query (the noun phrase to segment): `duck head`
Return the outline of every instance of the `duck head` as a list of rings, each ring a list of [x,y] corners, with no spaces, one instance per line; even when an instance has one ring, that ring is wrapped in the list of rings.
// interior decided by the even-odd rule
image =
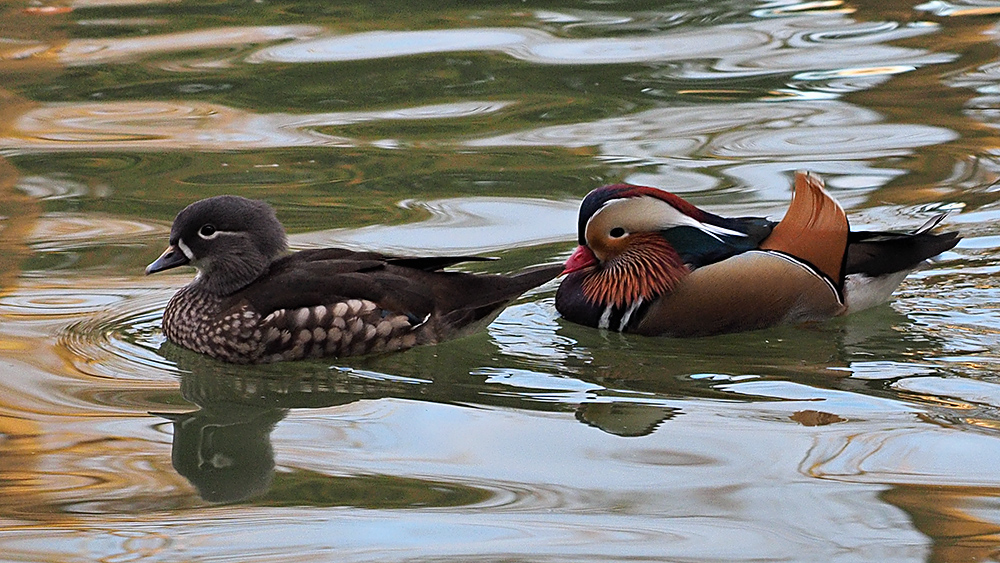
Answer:
[[[619,184],[595,189],[582,201],[578,225],[579,245],[567,261],[563,273],[584,276],[582,283],[583,294],[593,305],[622,307],[634,303],[639,299],[648,300],[669,292],[696,267],[756,246],[757,237],[747,236],[745,225],[704,211],[673,194],[654,188],[624,184]]]
[[[177,214],[172,226],[168,247],[160,257],[146,268],[146,275],[184,265],[194,266],[200,272],[196,281],[204,290],[220,295],[227,295],[248,285],[266,271],[271,262],[284,253],[287,247],[286,235],[271,206],[264,202],[231,195],[224,195],[196,201]]]

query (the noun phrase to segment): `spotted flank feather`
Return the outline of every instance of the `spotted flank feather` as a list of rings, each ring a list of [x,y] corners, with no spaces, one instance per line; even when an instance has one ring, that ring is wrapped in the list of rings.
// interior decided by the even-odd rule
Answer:
[[[221,314],[217,312],[223,301],[203,295],[198,297],[189,296],[183,289],[179,299],[173,300],[165,313],[164,330],[167,337],[187,348],[238,363],[259,363],[327,356],[348,356],[408,349],[420,343],[419,324],[414,325],[408,316],[387,311],[368,300],[351,299],[326,305],[277,310],[264,317],[245,304]],[[183,321],[192,318],[205,319],[207,327]]]
[[[361,355],[375,352],[394,351],[410,348],[418,343],[417,329],[406,315],[397,314],[381,309],[372,301],[352,299],[327,306],[276,311],[262,321],[262,326],[266,328],[262,352],[264,361],[274,361],[311,357]],[[289,349],[288,342],[295,342]]]

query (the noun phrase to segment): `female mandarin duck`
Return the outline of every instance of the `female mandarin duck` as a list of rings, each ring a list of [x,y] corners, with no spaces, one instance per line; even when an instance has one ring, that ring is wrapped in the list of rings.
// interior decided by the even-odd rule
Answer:
[[[272,208],[266,203],[235,196],[219,196],[195,202],[180,212],[173,222],[168,249],[145,270],[149,274],[188,264],[198,269],[198,276],[170,299],[163,316],[163,331],[170,341],[192,350],[234,363],[255,363],[323,356],[344,356],[405,349],[465,334],[490,321],[507,304],[522,293],[557,276],[561,266],[540,266],[511,276],[444,272],[442,268],[479,257],[438,257],[404,258],[334,248],[308,250],[286,255],[286,235]]]
[[[754,217],[724,218],[699,209],[675,195],[653,188],[619,184],[593,190],[583,201],[579,217],[579,246],[565,264],[565,275],[556,295],[556,308],[568,320],[590,326],[638,334],[687,337],[753,330],[780,324],[825,319],[861,310],[886,301],[905,276],[929,259],[957,245],[959,233],[930,234],[944,216],[939,215],[912,233],[850,231],[844,209],[827,193],[817,175],[798,172],[791,206],[780,223]]]

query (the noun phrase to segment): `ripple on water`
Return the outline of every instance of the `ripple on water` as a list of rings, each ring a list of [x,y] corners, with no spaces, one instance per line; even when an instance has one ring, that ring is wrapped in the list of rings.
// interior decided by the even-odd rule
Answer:
[[[557,370],[565,369],[566,360],[571,357],[586,360],[589,356],[585,349],[576,348],[576,341],[569,337],[558,334],[560,326],[556,320],[559,316],[555,311],[553,297],[507,307],[487,329],[491,337],[504,355],[529,361],[532,365]],[[542,288],[531,291],[525,297],[529,299],[543,291],[547,291],[545,287],[558,285],[556,280]]]
[[[1000,461],[1000,449],[994,435],[996,428],[988,428],[983,432],[957,432],[949,428],[935,427],[915,418],[910,424],[902,423],[884,430],[869,429],[864,433],[853,435],[832,432],[817,434],[815,447],[810,449],[801,466],[812,477],[843,481],[891,484],[916,484],[923,485],[1000,487],[995,468]]]
[[[704,157],[704,153],[729,158],[766,157],[787,160],[810,156],[819,160],[841,160],[847,157],[868,161],[872,154],[901,154],[923,146],[942,143],[956,138],[956,133],[948,129],[923,125],[883,123],[880,115],[867,109],[839,102],[804,102],[793,104],[747,102],[724,105],[712,104],[691,105],[680,108],[660,108],[618,117],[576,124],[553,126],[467,141],[467,145],[476,147],[515,146],[611,147],[604,154],[642,156],[656,158]],[[677,139],[690,139],[685,144]]]
[[[1000,14],[1000,7],[994,2],[990,0],[960,0],[952,2],[944,0],[930,0],[932,1],[913,6],[915,10],[925,11],[940,17],[954,17],[987,16]]]
[[[206,29],[175,33],[146,35],[141,37],[76,39],[68,41],[57,50],[56,55],[62,63],[71,66],[112,63],[132,60],[145,56],[165,53],[240,46],[276,41],[284,39],[308,37],[322,30],[320,26],[298,25],[284,26],[252,26]]]
[[[835,126],[831,125],[814,128],[794,128],[779,130],[735,131],[717,136],[706,150],[710,154],[726,158],[775,157],[789,158],[799,155],[830,155],[837,158],[851,157],[867,159],[900,155],[918,147],[941,144],[957,138],[957,133],[944,128],[909,124],[882,124]]]
[[[525,28],[474,28],[412,31],[382,31],[324,37],[287,43],[259,50],[248,58],[248,62],[325,62],[363,60],[433,53],[473,51],[498,51],[519,59],[541,64],[608,64],[716,56],[761,46],[770,40],[766,35],[747,29],[721,34],[713,30],[651,35],[645,37],[576,39],[560,38],[543,31]]]
[[[41,200],[53,200],[75,198],[90,195],[91,191],[87,185],[65,177],[49,176],[27,176],[19,179],[15,187],[30,197]]]
[[[246,506],[235,525],[228,509],[202,509],[199,516],[172,515],[169,522],[163,522],[162,512],[153,517],[138,514],[109,522],[108,526],[86,528],[68,533],[27,530],[17,533],[9,543],[11,553],[24,560],[70,560],[83,554],[125,561],[139,560],[170,561],[190,552],[229,553],[238,545],[241,562],[261,563],[279,558],[276,554],[296,553],[298,560],[325,560],[335,545],[338,561],[361,563],[381,560],[386,552],[398,560],[401,554],[414,554],[418,560],[437,561],[532,560],[621,562],[625,561],[666,559],[743,561],[792,559],[794,551],[810,547],[804,540],[788,548],[783,534],[762,523],[738,523],[710,516],[694,516],[670,521],[669,530],[661,520],[614,514],[575,515],[571,520],[560,514],[531,514],[499,521],[494,515],[427,511],[416,516],[406,511],[334,511],[258,509]],[[106,527],[120,529],[127,526],[133,533],[108,533]],[[719,533],[731,540],[716,546]]]
[[[27,239],[27,243],[36,251],[61,251],[85,247],[99,246],[122,241],[137,242],[142,237],[165,234],[166,230],[161,226],[137,221],[77,213],[50,213],[41,217],[36,221],[34,229]]]
[[[792,36],[788,41],[789,46],[800,47],[835,43],[846,44],[857,44],[880,43],[899,40],[926,34],[941,27],[934,23],[906,24],[893,21],[865,22],[861,21],[828,29],[814,30],[806,29]]]
[[[496,112],[510,104],[502,101],[468,101],[376,111],[298,114],[278,113],[262,114],[212,103],[192,101],[122,101],[113,102],[49,104],[28,111],[17,119],[15,132],[0,138],[0,149],[15,151],[54,150],[61,151],[124,150],[133,151],[176,149],[241,150],[284,147],[321,146],[357,146],[357,142],[348,138],[318,133],[312,128],[385,120],[453,119]]]
[[[73,479],[66,482],[66,487],[58,491],[56,507],[61,512],[80,515],[89,514],[138,514],[156,510],[175,510],[189,508],[198,504],[169,466],[168,460],[152,451],[142,441],[122,440],[123,444],[83,446],[87,458],[76,456],[65,460],[68,471],[62,475],[71,475]]]
[[[100,299],[92,299],[84,309],[78,304],[69,308],[64,304],[44,305],[50,314],[77,319],[60,328],[56,344],[66,352],[74,366],[84,374],[94,377],[115,379],[156,380],[173,380],[178,372],[173,363],[163,358],[157,351],[165,340],[160,332],[162,309],[172,290],[145,290],[123,289],[116,292],[109,290],[93,293]]]
[[[121,302],[126,296],[119,291],[110,289],[89,291],[78,287],[63,287],[39,282],[35,284],[27,283],[22,285],[17,292],[0,296],[0,315],[26,320],[71,319],[104,311]]]
[[[942,264],[911,274],[894,300],[894,306],[903,311],[927,333],[940,341],[935,360],[942,362],[950,369],[959,369],[963,375],[975,377],[991,377],[995,375],[996,363],[993,359],[1000,350],[997,328],[1000,324],[1000,310],[996,305],[1000,298],[1000,284],[997,277],[1000,267],[991,260],[971,261],[967,258],[953,266]],[[959,251],[950,254],[969,253],[967,249],[959,247]]]
[[[897,22],[856,22],[841,14],[831,12],[805,16],[756,19],[750,22],[695,29],[647,32],[630,36],[577,38],[559,37],[540,30],[523,28],[486,28],[371,32],[311,38],[263,48],[246,59],[254,63],[274,62],[299,63],[350,61],[439,53],[471,51],[499,52],[537,64],[626,64],[642,62],[676,63],[655,72],[678,79],[714,79],[748,76],[798,73],[788,88],[759,94],[768,97],[795,96],[804,99],[823,99],[874,86],[894,74],[953,60],[956,55],[890,45],[886,43],[936,32],[939,26],[925,23],[901,24]],[[561,14],[539,15],[545,21],[553,17],[561,24],[579,19]],[[629,30],[629,26],[615,25],[615,31]],[[808,73],[828,73],[821,79]]]
[[[149,404],[154,394],[162,392],[162,382],[175,382],[177,369],[157,354],[163,339],[159,331],[159,315],[169,294],[166,290],[137,290],[132,280],[104,279],[96,280],[76,279],[54,282],[31,276],[21,278],[16,292],[0,296],[0,340],[25,349],[17,355],[25,361],[64,376],[48,382],[31,381],[31,371],[21,372],[11,385],[20,385],[29,396],[35,396],[50,408],[69,409],[61,412],[75,412],[84,400],[88,411],[99,405],[111,405],[131,411]],[[106,382],[110,380],[136,382],[138,386],[127,389]],[[65,392],[75,397],[70,403],[63,403]],[[84,379],[82,385],[71,379]],[[57,381],[58,391],[50,386]],[[103,385],[94,378],[105,380]]]

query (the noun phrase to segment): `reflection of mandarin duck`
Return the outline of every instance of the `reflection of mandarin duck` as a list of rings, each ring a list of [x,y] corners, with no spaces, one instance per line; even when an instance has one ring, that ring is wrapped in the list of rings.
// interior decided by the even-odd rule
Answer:
[[[286,255],[286,235],[272,208],[265,203],[234,196],[219,196],[193,203],[178,214],[172,226],[169,248],[145,270],[148,274],[187,264],[199,269],[198,277],[172,297],[164,313],[163,331],[170,340],[189,349],[231,362],[255,363],[323,356],[346,356],[404,349],[461,335],[489,322],[502,307],[522,293],[557,276],[559,266],[541,266],[511,276],[445,272],[440,269],[463,261],[482,260],[474,257],[401,258],[335,248],[308,250]]]
[[[169,419],[174,425],[171,461],[176,471],[191,482],[204,500],[212,502],[236,502],[264,494],[270,488],[274,471],[274,455],[269,434],[285,415],[285,410],[249,407],[235,404],[224,404],[217,406],[211,405],[190,413],[151,413]]]
[[[579,217],[579,246],[565,265],[566,276],[556,294],[556,307],[567,320],[591,326],[648,335],[693,336],[752,330],[779,324],[824,319],[861,310],[884,302],[907,275],[928,259],[957,245],[958,233],[932,234],[928,232],[944,217],[939,215],[912,233],[851,232],[843,209],[831,198],[816,175],[797,172],[792,203],[781,223],[754,217],[724,218],[701,210],[674,195],[657,189],[618,184],[593,190],[583,201]]]

